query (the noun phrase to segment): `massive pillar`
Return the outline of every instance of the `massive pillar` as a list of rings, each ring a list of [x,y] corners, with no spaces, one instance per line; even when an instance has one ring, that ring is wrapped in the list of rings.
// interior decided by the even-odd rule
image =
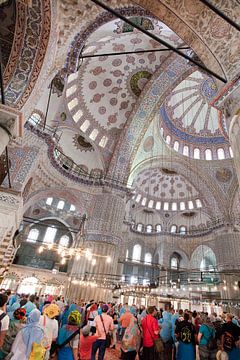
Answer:
[[[110,287],[112,283],[116,280],[118,263],[119,249],[122,241],[121,234],[125,208],[125,202],[122,194],[118,194],[106,192],[98,195],[96,195],[94,203],[92,207],[92,211],[87,221],[85,233],[84,249],[88,249],[87,254],[75,259],[73,263],[69,278],[69,287],[66,295],[72,300],[78,300],[82,299],[87,300],[91,299],[109,301],[112,299],[112,291]]]
[[[221,275],[220,277],[221,283],[219,286],[221,293],[222,299],[235,299],[239,298],[240,294],[240,289],[238,285],[240,280],[240,272],[239,274],[240,266],[240,233],[234,231],[234,229],[229,229],[216,234],[214,243],[212,247],[216,256],[217,266],[218,271],[220,271]]]

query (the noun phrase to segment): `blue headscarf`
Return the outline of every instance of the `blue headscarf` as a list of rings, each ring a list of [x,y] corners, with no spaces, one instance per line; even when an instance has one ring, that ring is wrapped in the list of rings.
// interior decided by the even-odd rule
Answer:
[[[38,309],[32,310],[28,317],[26,326],[20,330],[21,332],[23,341],[26,347],[26,355],[28,359],[32,350],[32,346],[34,342],[40,344],[44,336],[44,332],[42,328],[39,325],[39,321],[41,313]]]
[[[29,301],[22,307],[25,308],[26,312],[26,316],[30,316],[29,315],[34,309],[36,309],[36,305],[30,301]]]
[[[10,319],[12,320],[14,319],[13,315],[14,311],[20,308],[20,305],[19,300],[17,295],[14,295],[10,298],[9,303],[7,307],[7,313]]]
[[[163,340],[165,342],[171,339],[172,333],[172,328],[171,317],[172,317],[171,313],[165,311],[164,313],[163,311],[163,321],[161,325],[161,329],[160,333],[161,337]]]

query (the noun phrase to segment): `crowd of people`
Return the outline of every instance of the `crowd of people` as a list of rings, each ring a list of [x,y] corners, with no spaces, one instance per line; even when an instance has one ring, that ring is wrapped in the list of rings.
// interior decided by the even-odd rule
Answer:
[[[100,360],[104,360],[107,348],[118,350],[120,359],[125,360],[187,360],[221,360],[240,360],[240,320],[229,313],[223,313],[221,317],[216,314],[200,313],[183,310],[176,311],[170,307],[158,310],[154,305],[148,307],[124,304],[117,304],[91,301],[68,304],[63,297],[27,295],[12,294],[11,291],[1,291],[0,296],[0,359],[25,360],[46,360],[50,359],[69,360],[95,360],[96,356]]]

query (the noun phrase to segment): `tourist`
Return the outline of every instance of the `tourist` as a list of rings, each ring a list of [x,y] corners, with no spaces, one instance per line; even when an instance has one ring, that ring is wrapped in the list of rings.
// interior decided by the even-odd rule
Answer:
[[[208,316],[204,315],[202,315],[202,324],[200,327],[198,335],[199,351],[200,360],[212,360],[216,359],[217,347],[216,336],[216,332],[213,324]]]
[[[195,360],[195,330],[193,325],[190,321],[189,322],[190,318],[189,314],[185,312],[184,315],[184,319],[183,321],[179,321],[177,322],[175,331],[176,337],[179,342],[178,348],[177,351],[177,360]]]
[[[155,317],[157,313],[156,308],[153,306],[149,306],[147,310],[147,314],[143,319],[141,323],[143,334],[143,359],[146,360],[150,360],[154,359],[154,340],[158,338],[159,336],[159,328],[157,319]]]
[[[8,297],[6,294],[0,294],[0,348],[1,348],[4,342],[5,337],[7,332],[9,328],[9,324],[10,320],[8,315],[6,314]]]
[[[30,294],[29,299],[25,305],[22,307],[26,309],[26,316],[30,316],[29,315],[31,312],[32,311],[35,309],[36,309],[36,305],[35,302],[36,298],[35,295],[31,295]]]
[[[105,304],[102,307],[102,315],[97,315],[95,319],[97,334],[99,337],[93,345],[92,350],[92,354],[91,359],[94,360],[96,355],[97,350],[99,350],[98,356],[98,360],[103,360],[107,344],[107,334],[109,334],[109,332],[114,330],[113,319],[108,315],[107,314],[108,310],[108,306],[109,305]]]
[[[173,339],[172,338],[172,324],[171,320],[172,316],[168,311],[165,311],[163,314],[163,319],[162,323],[160,327],[161,328],[160,333],[160,335],[164,345],[165,356],[164,359],[167,360],[171,360],[172,358]]]
[[[227,313],[226,316],[226,321],[222,326],[221,346],[221,350],[227,352],[229,360],[233,360],[240,359],[240,348],[236,348],[236,342],[239,340],[240,336],[240,329],[237,325],[232,322],[233,316],[232,314]]]
[[[67,324],[68,322],[68,318],[71,312],[76,311],[77,309],[77,305],[75,304],[71,304],[69,307],[67,304],[61,316],[61,324],[62,326]]]
[[[129,324],[126,329],[123,337],[121,343],[122,359],[125,360],[135,360],[137,354],[139,350],[140,344],[140,332],[136,317],[132,317]]]
[[[18,309],[19,307],[20,309],[20,304],[18,295],[17,294],[13,294],[15,295],[12,295],[10,300],[8,302],[7,309],[7,313],[11,321],[12,320],[14,319],[13,315],[14,311]]]
[[[30,312],[27,320],[27,324],[19,331],[14,341],[11,351],[13,355],[10,360],[28,360],[31,353],[33,349],[33,342],[40,345],[44,337],[44,333],[43,329],[39,325],[39,321],[41,314],[38,309],[35,309]]]
[[[87,314],[87,322],[91,329],[92,334],[93,333],[96,333],[96,329],[95,318],[98,314],[98,307],[96,303],[95,303],[88,307]]]
[[[40,318],[39,324],[42,328],[44,331],[44,335],[47,340],[47,349],[45,357],[45,360],[48,360],[50,356],[50,350],[53,342],[55,342],[58,336],[58,321],[54,318],[60,315],[60,311],[59,307],[55,304],[50,304],[45,307],[43,311],[43,314]]]
[[[82,328],[80,338],[79,355],[81,360],[91,360],[92,348],[93,343],[95,343],[99,336],[95,335],[90,336],[90,331],[91,327],[88,325],[86,325],[86,326]]]
[[[80,329],[79,327],[81,319],[80,314],[76,309],[69,314],[67,324],[65,324],[61,327],[57,340],[58,345],[59,349],[58,354],[58,360],[78,360],[79,337]]]
[[[129,325],[131,320],[132,320],[133,316],[131,313],[129,308],[127,307],[126,306],[125,311],[121,316],[119,320],[119,322],[121,326],[121,340],[123,337],[126,329]]]
[[[111,348],[114,349],[116,348],[117,342],[117,333],[119,325],[117,317],[117,313],[115,313],[117,312],[113,313],[112,317],[113,319],[114,329],[112,333],[112,343]]]
[[[26,319],[26,310],[22,308],[18,308],[20,309],[15,310],[13,314],[13,318],[10,322],[9,328],[5,337],[3,345],[0,350],[0,359],[5,359],[6,357],[11,351],[12,346],[15,339],[20,329],[25,325]]]

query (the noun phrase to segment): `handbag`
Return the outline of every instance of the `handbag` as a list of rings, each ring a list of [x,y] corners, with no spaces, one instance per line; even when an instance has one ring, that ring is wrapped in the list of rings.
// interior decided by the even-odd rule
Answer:
[[[154,349],[156,353],[163,353],[164,351],[164,345],[162,340],[160,336],[156,339],[153,338],[152,334],[149,329],[147,322],[147,321],[146,319],[146,323],[148,331],[154,343]]]
[[[41,344],[34,342],[32,346],[32,350],[29,357],[29,360],[44,360],[45,356],[46,350],[43,346],[41,342]]]
[[[109,348],[111,344],[111,336],[108,332],[107,334],[104,323],[102,316],[101,314],[100,316],[103,326],[106,337],[106,348]]]

